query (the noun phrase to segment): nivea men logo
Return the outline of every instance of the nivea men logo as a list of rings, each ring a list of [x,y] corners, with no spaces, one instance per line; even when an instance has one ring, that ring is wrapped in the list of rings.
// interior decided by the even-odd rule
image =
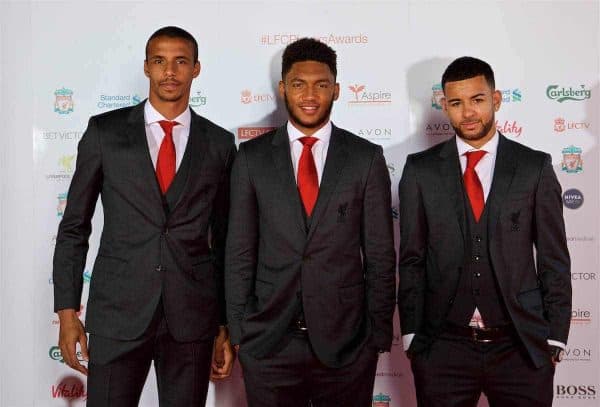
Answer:
[[[581,207],[584,201],[583,195],[580,190],[574,189],[569,189],[563,193],[563,200],[564,206],[570,209],[577,209]]]

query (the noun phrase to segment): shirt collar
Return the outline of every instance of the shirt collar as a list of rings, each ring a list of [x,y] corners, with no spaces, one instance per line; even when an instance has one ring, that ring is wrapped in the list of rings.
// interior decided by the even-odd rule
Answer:
[[[331,136],[332,128],[332,123],[330,119],[326,124],[313,134],[312,137],[315,137],[326,144],[330,142],[329,141]],[[289,138],[290,144],[302,137],[307,137],[299,130],[288,120],[287,126],[287,130]]]
[[[156,123],[162,120],[168,120],[153,107],[149,100],[145,102],[144,110],[144,114],[146,125]],[[177,122],[184,127],[189,128],[191,120],[191,112],[188,106],[180,115],[172,120]]]
[[[491,156],[495,156],[497,151],[499,140],[498,132],[496,132],[492,138],[488,142],[478,149],[475,148],[470,145],[457,136],[455,138],[459,157],[464,155],[466,153],[472,151],[482,150],[487,152],[487,154]]]

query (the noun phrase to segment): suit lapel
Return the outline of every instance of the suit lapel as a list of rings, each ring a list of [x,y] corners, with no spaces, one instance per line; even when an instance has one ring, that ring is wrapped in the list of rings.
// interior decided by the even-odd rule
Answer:
[[[189,137],[185,150],[184,156],[172,184],[167,192],[166,197],[168,205],[172,213],[181,202],[183,196],[185,196],[185,192],[189,187],[190,189],[192,174],[198,174],[203,161],[204,156],[207,150],[206,127],[195,112],[191,109],[191,117]]]
[[[133,108],[129,116],[127,126],[126,133],[132,148],[133,156],[131,161],[132,165],[142,169],[140,172],[141,176],[136,180],[144,185],[142,189],[149,191],[148,196],[145,198],[156,202],[156,207],[160,208],[161,217],[164,218],[163,201],[162,194],[156,176],[155,169],[153,165],[149,150],[145,127],[144,111],[145,101]]]
[[[323,214],[334,191],[339,178],[345,165],[347,156],[346,140],[337,127],[333,126],[326,159],[320,184],[318,196],[310,223],[307,241],[310,240]]]
[[[276,173],[279,175],[285,199],[282,201],[291,205],[291,213],[294,213],[296,218],[295,222],[300,228],[303,234],[306,234],[306,228],[303,216],[303,208],[300,199],[294,174],[290,149],[289,137],[285,126],[277,129],[274,135],[271,143],[272,147],[272,156],[276,169]]]
[[[446,188],[448,195],[448,203],[451,205],[454,212],[464,241],[466,237],[466,221],[465,206],[462,182],[462,175],[455,138],[451,138],[444,145],[440,152],[440,158],[441,160],[439,168],[443,186]]]
[[[513,152],[510,143],[503,135],[499,134],[499,139],[491,189],[486,204],[488,212],[488,230],[489,238],[492,239],[501,210],[503,202],[505,202],[514,176],[516,165]]]

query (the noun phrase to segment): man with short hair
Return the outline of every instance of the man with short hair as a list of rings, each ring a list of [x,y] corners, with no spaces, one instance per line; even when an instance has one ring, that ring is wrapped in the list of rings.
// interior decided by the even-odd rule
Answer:
[[[234,357],[226,327],[223,280],[223,257],[229,205],[229,174],[236,150],[232,135],[191,110],[188,106],[192,81],[201,73],[196,39],[179,27],[164,27],[152,34],[147,43],[144,73],[149,79],[149,99],[137,105],[92,117],[78,147],[77,165],[68,194],[68,203],[58,231],[54,259],[54,307],[60,318],[59,344],[65,363],[88,376],[88,406],[137,406],[152,360],[155,366],[160,406],[205,406],[209,375],[216,380],[229,376]],[[102,198],[104,225],[89,292],[85,330],[90,333],[89,352],[83,325],[75,313],[79,308],[83,283],[82,274],[85,264],[92,217],[98,196]],[[88,369],[78,361],[76,353],[77,342],[85,360],[89,361]]]
[[[451,63],[442,76],[443,108],[457,136],[425,151],[408,156],[399,188],[401,237],[399,260],[400,284],[398,298],[403,341],[412,365],[419,407],[475,406],[483,391],[492,407],[551,406],[553,394],[552,384],[555,367],[567,342],[571,313],[570,262],[562,213],[561,189],[553,170],[550,156],[507,139],[496,130],[494,116],[501,103],[501,94],[495,87],[493,70],[486,62],[471,57],[462,57]]]
[[[330,120],[331,109],[339,94],[339,86],[336,82],[336,54],[330,47],[316,40],[305,38],[290,44],[283,53],[279,92],[285,103],[290,118],[287,124],[262,136],[242,144],[232,172],[231,193],[231,208],[226,255],[226,293],[229,325],[232,343],[238,345],[249,405],[253,407],[370,406],[379,351],[389,351],[392,340],[392,318],[395,301],[395,257],[390,196],[390,179],[381,148],[333,125]]]

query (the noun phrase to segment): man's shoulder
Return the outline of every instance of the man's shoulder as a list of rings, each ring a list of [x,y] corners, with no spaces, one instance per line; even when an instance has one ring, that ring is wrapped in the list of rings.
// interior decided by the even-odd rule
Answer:
[[[273,141],[275,136],[282,137],[287,136],[287,132],[284,126],[274,129],[244,142],[240,143],[239,148],[247,153],[259,153],[271,148]],[[285,140],[280,140],[282,144],[285,143]]]
[[[212,141],[217,143],[221,143],[229,145],[235,143],[234,137],[232,133],[219,125],[208,119],[196,113],[192,109],[192,120],[199,124],[202,127],[206,129],[206,134],[208,138]]]
[[[384,151],[381,145],[372,142],[345,129],[338,127],[334,127],[332,133],[337,133],[337,135],[342,137],[347,146],[354,152],[372,154],[377,151]]]
[[[448,150],[452,147],[451,143],[455,143],[454,138],[441,142],[424,150],[412,153],[407,155],[407,162],[416,165],[422,165],[433,162],[433,160],[439,157],[443,154],[444,150]]]
[[[534,149],[518,142],[507,138],[502,135],[503,139],[500,145],[504,144],[503,148],[506,148],[510,150],[509,156],[513,158],[517,162],[520,164],[541,165],[550,155],[543,151]]]
[[[138,109],[142,112],[142,120],[143,118],[143,105],[135,105],[108,111],[92,116],[90,120],[92,120],[98,123],[112,123],[126,121],[130,119],[132,113]]]

